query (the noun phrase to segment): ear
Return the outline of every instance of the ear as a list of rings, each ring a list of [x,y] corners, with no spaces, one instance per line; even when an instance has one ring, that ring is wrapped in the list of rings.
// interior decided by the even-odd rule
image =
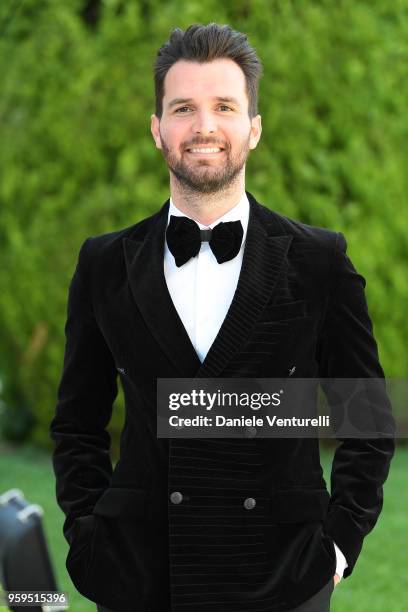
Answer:
[[[154,113],[152,116],[151,114],[151,132],[156,144],[156,147],[160,149],[162,148],[161,143],[160,132],[159,130],[160,122],[158,118]]]
[[[249,145],[250,149],[255,149],[258,143],[261,136],[262,131],[262,127],[261,116],[259,113],[258,115],[251,119],[251,126],[250,141]]]

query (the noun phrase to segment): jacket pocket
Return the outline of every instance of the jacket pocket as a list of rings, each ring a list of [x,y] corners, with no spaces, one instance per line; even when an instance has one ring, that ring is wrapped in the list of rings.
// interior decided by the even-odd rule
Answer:
[[[318,521],[322,521],[325,519],[330,499],[330,495],[327,489],[281,489],[273,491],[270,495],[270,503],[269,514],[274,522],[279,523],[290,523]]]
[[[96,530],[97,526],[96,520],[93,515],[84,515],[75,519],[72,542],[71,543],[66,561],[66,567],[73,583],[79,592],[86,595],[84,590],[86,583],[86,578],[90,561],[92,557]]]
[[[135,519],[140,519],[146,516],[149,497],[149,491],[145,489],[139,488],[134,489],[114,487],[109,487],[104,492],[95,505],[92,514],[110,518],[119,517],[123,517]]]
[[[73,525],[73,533],[69,552],[70,560],[75,559],[90,544],[95,527],[95,518],[91,515],[84,515],[76,518]]]
[[[144,585],[149,578],[146,572],[146,564],[150,560],[151,550],[152,529],[147,519],[151,514],[151,493],[149,489],[138,488],[134,489],[114,486],[106,489],[94,506],[93,513],[97,525],[84,572],[85,576],[82,582],[82,594],[94,601],[109,601],[112,597],[112,584],[116,585],[122,599],[134,597],[138,600],[142,598]],[[127,609],[124,604],[120,604],[120,610]]]

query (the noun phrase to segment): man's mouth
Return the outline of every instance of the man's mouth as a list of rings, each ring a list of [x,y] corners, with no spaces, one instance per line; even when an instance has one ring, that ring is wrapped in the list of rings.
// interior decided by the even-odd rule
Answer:
[[[224,150],[223,148],[219,147],[192,147],[185,150],[187,151],[187,152],[194,155],[209,155],[209,156],[218,154],[223,152]]]

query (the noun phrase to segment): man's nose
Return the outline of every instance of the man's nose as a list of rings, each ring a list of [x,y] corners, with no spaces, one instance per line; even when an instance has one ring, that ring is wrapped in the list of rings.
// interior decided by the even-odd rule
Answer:
[[[213,133],[217,131],[216,118],[210,112],[202,111],[197,111],[193,125],[193,130],[195,133],[199,133],[203,135]]]

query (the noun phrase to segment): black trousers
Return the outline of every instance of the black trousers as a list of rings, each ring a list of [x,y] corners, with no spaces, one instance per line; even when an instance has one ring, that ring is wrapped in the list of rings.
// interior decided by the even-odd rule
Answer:
[[[330,612],[330,601],[334,588],[334,581],[333,576],[328,583],[312,597],[298,606],[291,611],[294,612]]]
[[[330,601],[332,593],[334,589],[334,581],[332,577],[329,582],[320,590],[315,595],[292,610],[291,612],[330,612]],[[97,605],[97,612],[116,612],[103,606]]]

